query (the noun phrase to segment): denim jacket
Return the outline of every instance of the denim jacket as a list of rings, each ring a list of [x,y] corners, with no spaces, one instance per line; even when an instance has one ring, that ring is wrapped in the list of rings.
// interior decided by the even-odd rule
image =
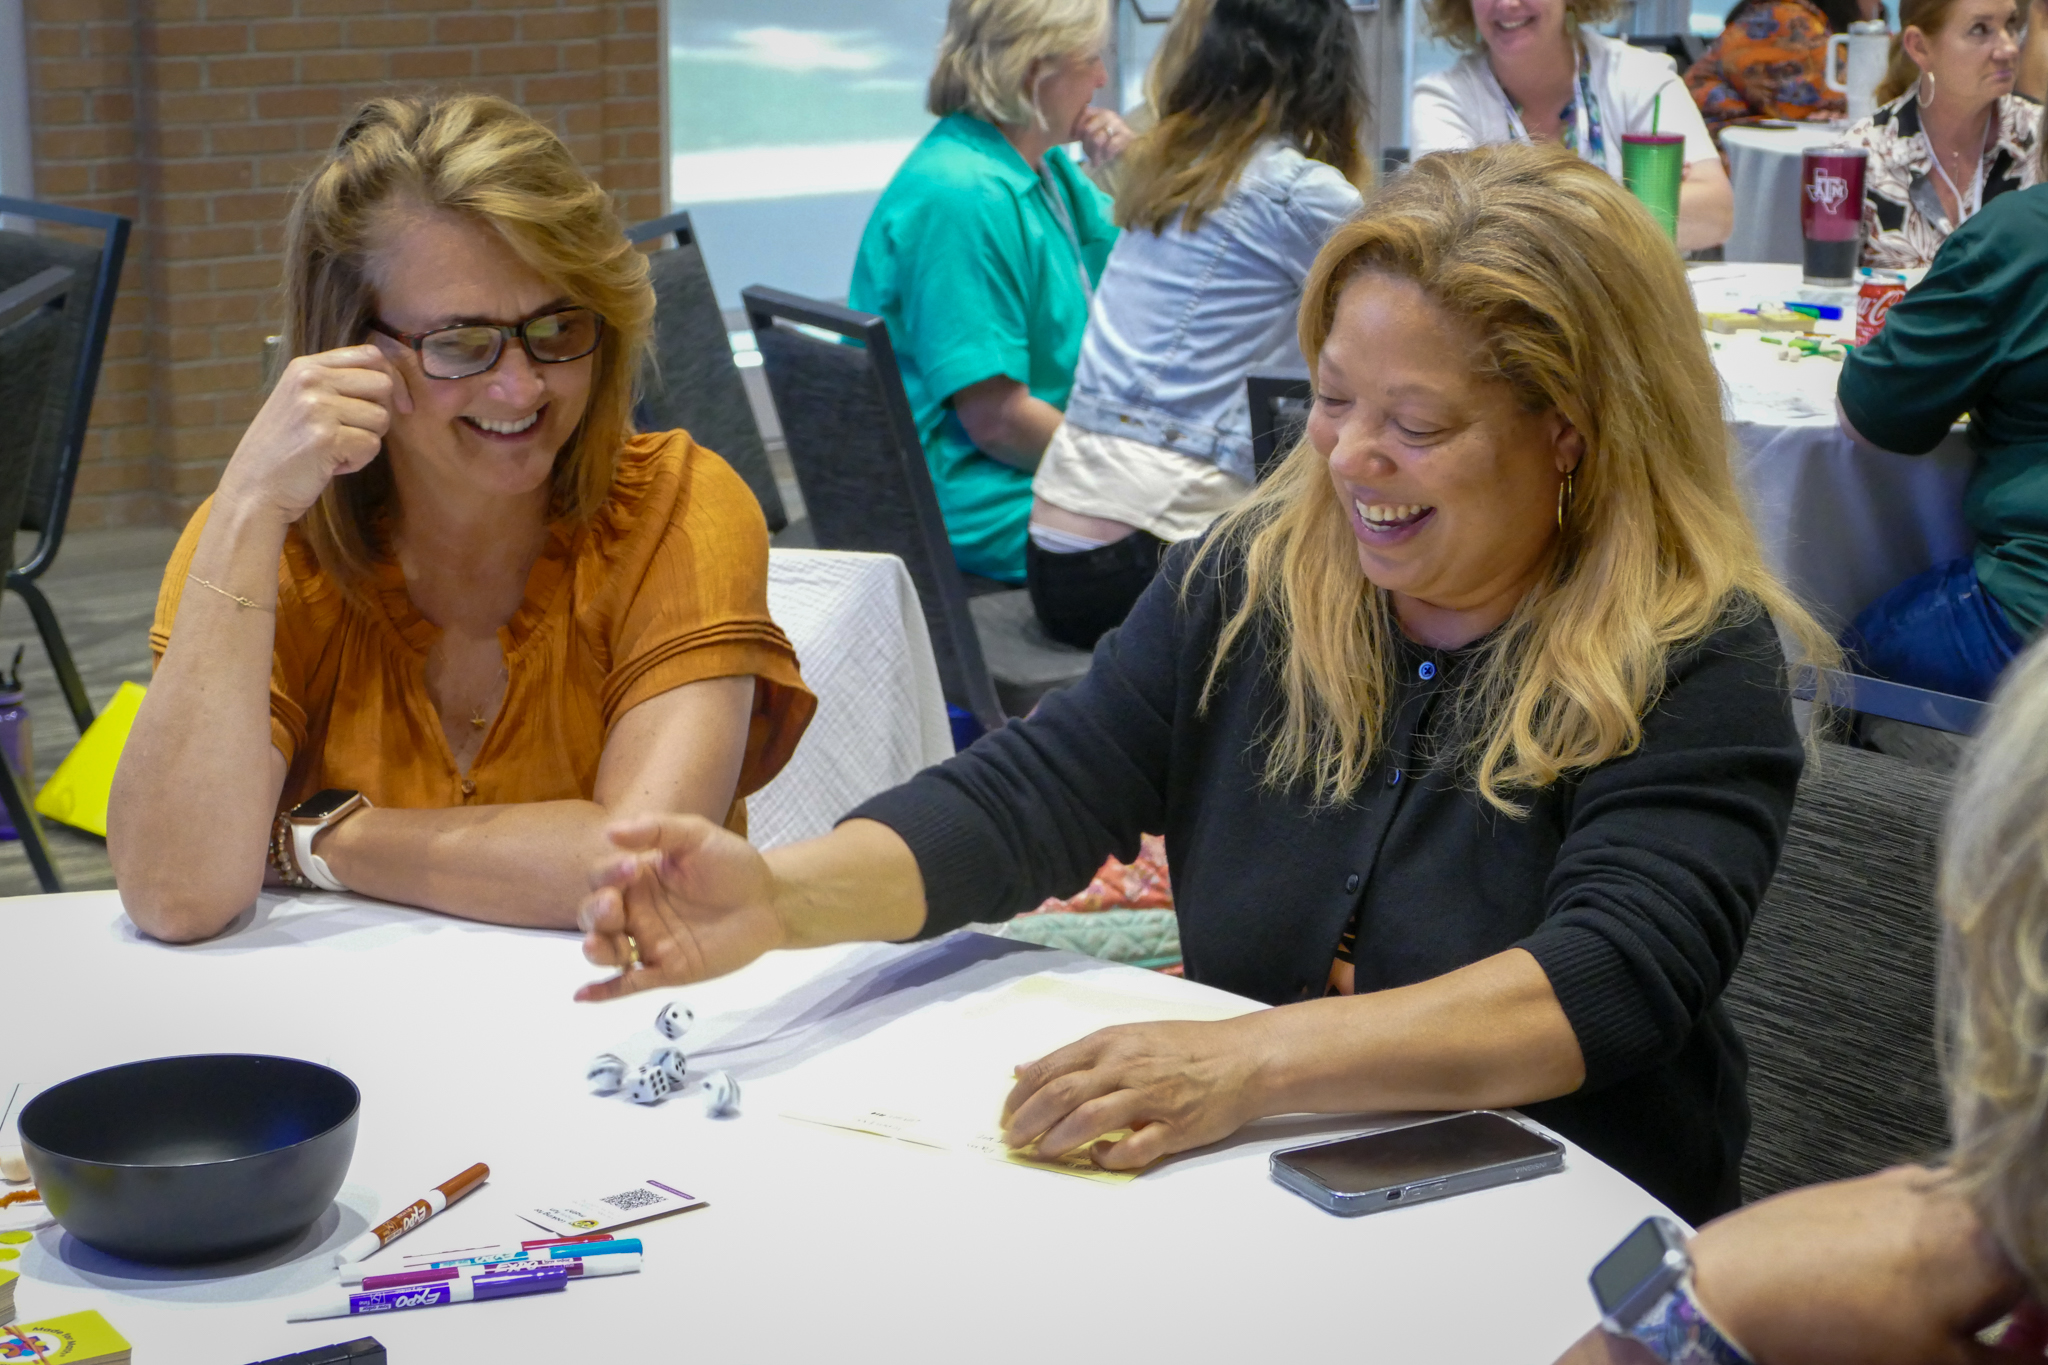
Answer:
[[[1360,192],[1335,169],[1274,140],[1258,147],[1223,204],[1191,234],[1174,222],[1158,235],[1141,227],[1123,232],[1109,258],[1096,292],[1065,417],[1074,427],[1136,440],[1214,464],[1250,483],[1253,478],[1246,376],[1253,373],[1304,375],[1295,327],[1302,286],[1314,258],[1334,228],[1361,208]]]

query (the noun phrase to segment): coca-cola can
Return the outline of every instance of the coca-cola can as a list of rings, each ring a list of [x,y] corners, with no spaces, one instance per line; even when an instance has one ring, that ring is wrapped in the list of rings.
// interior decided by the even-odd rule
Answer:
[[[1854,284],[1860,251],[1867,150],[1860,148],[1827,147],[1806,150],[1802,159],[1800,217],[1804,248],[1804,279],[1807,284],[1841,286]]]
[[[1892,305],[1905,296],[1906,288],[1903,276],[1865,271],[1858,298],[1857,311],[1856,345],[1860,347],[1868,344],[1882,328]]]

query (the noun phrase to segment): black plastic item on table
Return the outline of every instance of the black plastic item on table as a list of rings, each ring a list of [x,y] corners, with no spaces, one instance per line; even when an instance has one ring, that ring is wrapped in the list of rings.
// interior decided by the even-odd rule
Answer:
[[[229,1054],[162,1058],[106,1068],[59,1083],[23,1106],[17,1123],[24,1155],[51,1216],[79,1241],[121,1259],[160,1264],[224,1261],[274,1247],[305,1233],[327,1213],[351,1163],[361,1095],[349,1078],[325,1066],[290,1058]]]
[[[387,1365],[386,1348],[372,1336],[345,1343],[334,1344],[254,1363],[254,1365]]]

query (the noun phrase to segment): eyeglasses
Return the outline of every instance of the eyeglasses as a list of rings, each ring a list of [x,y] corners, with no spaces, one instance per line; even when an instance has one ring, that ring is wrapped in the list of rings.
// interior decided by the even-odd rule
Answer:
[[[417,352],[424,372],[430,378],[452,380],[465,378],[490,371],[499,361],[507,339],[517,339],[531,359],[538,364],[560,364],[583,358],[596,350],[603,332],[603,318],[591,309],[578,307],[545,313],[514,325],[475,323],[447,327],[416,334],[403,333],[374,318],[367,324],[371,329],[402,342]]]

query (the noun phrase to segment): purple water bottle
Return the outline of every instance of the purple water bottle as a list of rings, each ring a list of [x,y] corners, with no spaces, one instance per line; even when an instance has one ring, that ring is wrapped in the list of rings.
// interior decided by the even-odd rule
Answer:
[[[0,743],[32,799],[35,788],[31,723],[19,671],[26,646],[17,647],[11,670],[0,678]],[[19,839],[18,832],[4,807],[0,807],[0,841]]]

